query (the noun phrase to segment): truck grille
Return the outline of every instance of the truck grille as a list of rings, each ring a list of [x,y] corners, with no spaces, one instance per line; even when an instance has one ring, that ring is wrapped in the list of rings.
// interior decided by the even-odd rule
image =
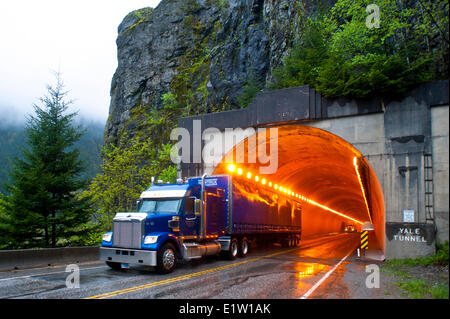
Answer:
[[[113,246],[115,247],[140,249],[142,243],[144,232],[144,220],[134,219],[115,219],[113,223]]]

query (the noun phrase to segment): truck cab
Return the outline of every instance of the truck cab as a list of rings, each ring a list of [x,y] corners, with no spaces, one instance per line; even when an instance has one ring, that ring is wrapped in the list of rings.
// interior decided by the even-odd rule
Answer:
[[[210,255],[219,253],[221,248],[220,244],[216,242],[208,242],[207,238],[202,238],[202,245],[199,244],[201,224],[201,186],[194,183],[182,183],[184,184],[160,185],[154,185],[142,193],[137,203],[137,211],[129,213],[125,212],[118,212],[113,219],[113,230],[104,235],[100,251],[100,259],[105,261],[112,269],[120,269],[122,264],[133,264],[155,266],[160,272],[167,273],[174,269],[177,259],[182,258],[188,260],[201,257],[206,254]]]

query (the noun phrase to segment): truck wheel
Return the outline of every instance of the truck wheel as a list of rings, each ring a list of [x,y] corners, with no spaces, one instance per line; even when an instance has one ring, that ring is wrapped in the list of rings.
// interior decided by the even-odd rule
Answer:
[[[248,253],[249,247],[249,243],[247,238],[245,237],[244,237],[240,240],[239,251],[239,256],[242,257],[246,257]]]
[[[121,263],[113,262],[106,261],[106,265],[110,267],[111,269],[116,270],[121,270]]]
[[[239,248],[238,242],[236,238],[232,238],[230,242],[229,248],[227,251],[223,251],[223,256],[227,259],[232,260],[236,258],[238,256]]]
[[[158,272],[166,274],[171,272],[175,269],[176,263],[176,251],[174,247],[171,243],[166,243],[158,250],[157,257],[157,268]]]

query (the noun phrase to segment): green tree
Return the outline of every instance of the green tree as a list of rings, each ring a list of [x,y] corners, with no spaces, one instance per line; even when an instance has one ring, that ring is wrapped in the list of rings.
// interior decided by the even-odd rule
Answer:
[[[358,98],[376,95],[381,96],[400,93],[410,89],[419,84],[441,78],[448,78],[448,3],[444,1],[428,2],[420,1],[420,5],[406,1],[383,0],[375,1],[380,13],[380,27],[367,27],[366,20],[369,15],[365,8],[374,1],[362,0],[338,0],[328,13],[307,21],[304,31],[298,42],[284,61],[284,65],[273,72],[274,78],[273,88],[281,88],[309,84],[328,97],[345,96]]]
[[[175,182],[176,176],[176,166],[171,163],[170,156],[171,144],[162,144],[161,148],[157,148],[151,143],[151,139],[138,136],[130,138],[125,133],[117,146],[112,144],[104,147],[103,152],[103,163],[101,167],[101,172],[91,182],[88,189],[83,192],[83,197],[91,198],[95,209],[94,217],[98,222],[102,231],[106,231],[110,229],[114,215],[118,212],[125,212],[134,210],[136,207],[136,202],[142,192],[150,186],[152,177],[166,181]]]
[[[329,35],[331,27],[324,22],[322,17],[315,20],[309,18],[305,23],[305,30],[301,39],[294,47],[284,61],[284,65],[273,70],[274,82],[269,85],[274,89],[279,89],[309,84],[313,86],[317,83],[317,78],[320,73],[320,68],[322,63],[329,58]]]
[[[264,87],[264,84],[260,83],[258,83],[257,79],[255,77],[254,72],[251,72],[248,79],[246,83],[243,87],[241,93],[237,98],[238,105],[242,108],[247,108],[248,106],[258,94]]]
[[[52,247],[70,244],[79,241],[81,235],[89,232],[90,207],[89,202],[86,198],[79,198],[78,193],[87,184],[78,177],[84,170],[82,162],[79,158],[79,150],[73,147],[75,142],[79,140],[83,133],[79,127],[73,127],[72,122],[77,113],[67,113],[69,106],[73,102],[66,99],[67,94],[59,74],[56,74],[56,85],[47,87],[47,94],[40,99],[40,105],[34,104],[35,115],[28,116],[26,131],[27,148],[22,149],[23,156],[14,160],[11,175],[11,184],[7,185],[8,195],[0,202],[2,214],[0,222],[0,234],[4,247],[11,248]]]

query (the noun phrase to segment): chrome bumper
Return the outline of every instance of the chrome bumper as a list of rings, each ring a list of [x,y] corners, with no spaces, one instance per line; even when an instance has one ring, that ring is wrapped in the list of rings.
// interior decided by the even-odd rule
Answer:
[[[119,248],[112,248],[100,247],[100,260],[105,261],[130,264],[135,264],[151,266],[157,266],[157,251],[136,250]]]

